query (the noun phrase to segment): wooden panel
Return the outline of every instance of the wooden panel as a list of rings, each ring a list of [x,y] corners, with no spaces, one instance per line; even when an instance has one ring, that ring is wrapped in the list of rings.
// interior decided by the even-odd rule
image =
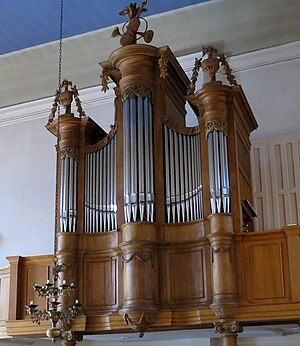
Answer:
[[[244,258],[243,267],[245,281],[244,282],[246,295],[246,299],[252,304],[280,303],[289,302],[291,299],[291,289],[287,243],[285,232],[276,231],[278,232],[256,232],[253,237],[247,235],[243,238],[244,246],[243,254]]]
[[[89,312],[103,310],[111,310],[115,309],[117,302],[117,258],[91,258],[85,260],[84,267],[84,294],[83,292],[84,301],[83,303],[85,307]]]
[[[206,290],[207,282],[205,264],[204,248],[192,249],[181,249],[170,251],[167,258],[167,263],[168,271],[167,276],[165,279],[168,289],[167,296],[168,304],[185,305],[193,304],[205,301],[207,300],[207,288]]]
[[[51,267],[46,264],[42,265],[36,264],[28,264],[23,267],[22,272],[22,278],[20,306],[20,312],[23,310],[23,318],[30,318],[26,313],[24,308],[22,309],[21,307],[25,307],[31,300],[35,302],[34,303],[39,305],[38,308],[42,310],[47,308],[46,299],[39,297],[37,293],[33,290],[33,286],[37,283],[43,285],[50,277]]]
[[[270,244],[262,245],[254,245],[251,247],[252,267],[252,277],[253,299],[285,298],[285,293],[283,279],[282,254],[281,243]]]

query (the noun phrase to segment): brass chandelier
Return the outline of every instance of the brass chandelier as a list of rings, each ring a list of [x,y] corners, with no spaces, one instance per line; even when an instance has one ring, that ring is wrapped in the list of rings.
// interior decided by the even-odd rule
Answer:
[[[52,269],[53,276],[52,281],[48,280],[44,285],[35,284],[32,288],[36,291],[40,297],[45,298],[47,303],[47,309],[41,310],[37,309],[38,305],[32,301],[25,307],[28,314],[30,315],[33,322],[40,324],[41,321],[49,320],[51,323],[51,327],[46,332],[47,337],[52,338],[53,343],[60,339],[64,338],[68,339],[72,337],[70,330],[74,321],[76,316],[82,311],[82,306],[76,299],[74,304],[66,308],[63,307],[61,301],[58,299],[69,296],[75,292],[76,286],[72,283],[68,285],[65,279],[59,286],[58,281],[59,277],[58,273],[63,271],[65,267],[64,265],[58,265],[56,256],[53,258],[54,266]]]

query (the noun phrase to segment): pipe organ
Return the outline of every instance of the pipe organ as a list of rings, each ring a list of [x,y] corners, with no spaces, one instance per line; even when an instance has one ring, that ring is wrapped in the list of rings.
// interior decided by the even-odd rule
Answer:
[[[234,264],[234,234],[242,231],[243,219],[242,200],[252,200],[250,174],[245,163],[249,159],[249,133],[256,128],[256,123],[240,87],[234,84],[224,85],[214,79],[223,59],[216,57],[216,50],[208,49],[202,62],[197,62],[190,82],[168,47],[157,48],[153,46],[133,43],[122,47],[113,52],[107,61],[101,63],[103,91],[107,89],[109,77],[115,85],[115,122],[108,134],[83,113],[78,95],[74,95],[80,117],[70,113],[72,95],[65,99],[66,113],[49,121],[48,129],[58,137],[59,169],[58,191],[61,195],[57,208],[60,222],[57,222],[58,244],[57,256],[60,262],[74,268],[72,280],[79,282],[79,297],[85,306],[85,313],[96,321],[106,312],[121,314],[126,325],[142,335],[166,311],[210,307],[218,319],[239,330],[234,313],[238,305],[238,294]],[[185,126],[185,105],[188,100],[199,118],[199,126],[189,128]],[[195,92],[196,79],[201,63],[204,70],[210,74],[212,80]],[[243,156],[235,149],[238,141],[245,147]],[[65,93],[75,92],[68,90],[70,82],[64,82]],[[99,290],[99,298],[94,292],[90,299],[90,290]],[[234,80],[226,63],[229,80]],[[57,94],[57,102],[61,102],[62,94]]]
[[[65,80],[56,96],[47,127],[57,138],[57,204],[56,209],[57,261],[70,270],[62,271],[60,279],[78,283],[77,297],[84,306],[84,315],[78,317],[73,332],[81,334],[117,333],[134,329],[141,337],[146,330],[171,330],[183,328],[214,328],[222,337],[223,345],[236,345],[237,333],[242,332],[242,323],[263,322],[262,311],[270,311],[270,304],[282,304],[272,319],[286,321],[291,304],[300,304],[300,284],[293,286],[289,278],[297,281],[299,260],[290,261],[298,257],[299,247],[294,240],[298,235],[298,228],[267,233],[253,232],[251,206],[252,196],[249,135],[258,126],[241,87],[237,84],[226,59],[210,46],[204,49],[201,59],[196,59],[191,82],[169,48],[137,43],[135,35],[141,35],[148,44],[153,36],[153,31],[139,32],[139,17],[146,2],[141,7],[131,4],[121,13],[130,13],[128,25],[123,27],[123,34],[116,28],[113,36],[121,35],[121,48],[116,49],[101,65],[103,71],[101,77],[103,91],[114,84],[115,98],[115,121],[109,134],[83,112],[76,87]],[[190,103],[198,118],[199,126],[185,127],[186,102]],[[200,68],[211,77],[198,91],[195,86]],[[8,320],[24,319],[14,299]],[[223,65],[229,85],[216,80],[217,72]],[[13,257],[11,263],[16,280],[21,268]],[[54,116],[59,103],[65,106],[65,114]],[[71,113],[72,98],[76,103],[78,114]],[[7,321],[12,334],[18,335],[11,323]],[[63,345],[75,345],[77,340],[73,340]],[[25,262],[26,270],[31,271],[30,263]],[[28,277],[26,285],[33,284]]]

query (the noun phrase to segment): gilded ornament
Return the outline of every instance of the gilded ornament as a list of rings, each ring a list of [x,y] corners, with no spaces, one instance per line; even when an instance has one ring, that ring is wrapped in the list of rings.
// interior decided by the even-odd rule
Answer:
[[[77,161],[78,159],[78,149],[74,148],[65,148],[60,151],[60,159],[62,160],[68,157],[73,159]]]
[[[211,120],[206,123],[205,130],[206,138],[208,138],[209,133],[214,132],[212,131],[216,131],[223,132],[227,137],[227,120]]]

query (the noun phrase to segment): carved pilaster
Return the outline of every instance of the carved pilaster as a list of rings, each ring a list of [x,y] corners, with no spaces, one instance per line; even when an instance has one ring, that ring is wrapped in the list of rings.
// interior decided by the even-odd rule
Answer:
[[[129,223],[121,226],[123,242],[119,245],[122,252],[121,258],[122,260],[123,280],[124,300],[123,306],[120,311],[125,323],[142,337],[144,332],[154,320],[159,310],[158,273],[157,235],[157,225],[152,223],[144,222],[139,222],[135,223]]]

